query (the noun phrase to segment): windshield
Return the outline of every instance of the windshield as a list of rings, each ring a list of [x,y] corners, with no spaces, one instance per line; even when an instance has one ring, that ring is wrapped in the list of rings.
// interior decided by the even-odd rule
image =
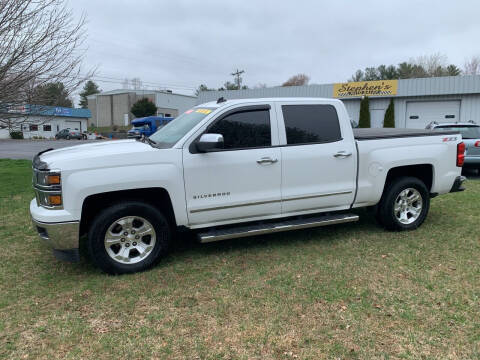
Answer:
[[[147,124],[135,124],[132,129],[133,130],[137,130],[148,129],[149,127],[149,125]]]
[[[480,139],[480,127],[478,126],[443,126],[439,127],[435,127],[434,130],[439,131],[443,131],[448,130],[457,131],[461,133],[463,139]]]
[[[164,148],[170,148],[184,136],[203,119],[216,108],[194,108],[187,111],[178,117],[168,123],[152,135],[149,138],[155,142],[157,147]]]

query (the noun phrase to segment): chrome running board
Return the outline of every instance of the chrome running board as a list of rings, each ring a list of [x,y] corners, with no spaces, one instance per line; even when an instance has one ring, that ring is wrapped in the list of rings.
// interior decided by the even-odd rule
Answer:
[[[206,232],[202,232],[198,233],[198,238],[201,243],[206,243],[216,241],[267,234],[300,229],[304,229],[330,225],[351,222],[359,221],[359,216],[354,214],[339,214],[337,215],[328,215],[304,218],[299,218],[291,220],[282,220],[278,222],[260,223],[245,225],[242,224],[232,227],[217,229],[211,229]]]

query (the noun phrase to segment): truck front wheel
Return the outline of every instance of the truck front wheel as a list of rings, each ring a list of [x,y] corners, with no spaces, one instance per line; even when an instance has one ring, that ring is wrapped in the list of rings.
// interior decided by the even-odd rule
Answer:
[[[145,270],[154,265],[168,249],[172,236],[172,232],[168,220],[157,208],[148,204],[134,201],[127,201],[109,206],[96,216],[89,229],[87,246],[90,257],[95,264],[107,273],[114,274],[132,273]]]
[[[389,230],[395,230],[400,231],[416,229],[423,223],[429,211],[430,199],[429,193],[424,183],[416,177],[400,177],[387,184],[377,209],[377,219],[379,223]]]

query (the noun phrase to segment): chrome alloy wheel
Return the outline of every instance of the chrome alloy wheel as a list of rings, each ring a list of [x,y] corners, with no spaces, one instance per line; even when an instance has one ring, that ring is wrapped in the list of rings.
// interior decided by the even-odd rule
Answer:
[[[156,233],[152,224],[142,217],[136,216],[127,216],[119,219],[112,223],[106,232],[104,239],[104,245],[108,255],[114,260],[122,264],[133,264],[141,261],[151,254],[156,242]]]
[[[394,209],[394,214],[398,221],[403,224],[410,224],[417,220],[422,212],[423,204],[423,199],[419,191],[414,188],[409,188],[402,190],[395,200]]]

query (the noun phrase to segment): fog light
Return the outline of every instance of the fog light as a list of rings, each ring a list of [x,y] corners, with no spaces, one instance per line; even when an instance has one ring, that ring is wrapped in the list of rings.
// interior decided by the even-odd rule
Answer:
[[[62,199],[61,195],[49,195],[48,200],[49,198],[49,205],[57,206],[62,204]]]

